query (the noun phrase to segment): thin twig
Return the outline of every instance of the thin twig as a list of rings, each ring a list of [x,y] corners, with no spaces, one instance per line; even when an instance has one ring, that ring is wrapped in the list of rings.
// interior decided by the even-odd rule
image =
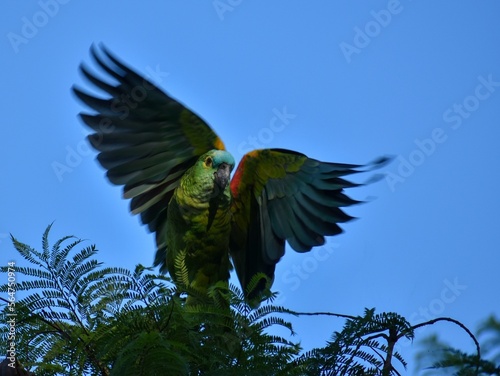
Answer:
[[[327,312],[302,312],[290,311],[290,313],[291,313],[298,316],[331,316],[356,320],[360,317],[358,316],[354,316],[350,315],[342,314]]]
[[[405,335],[405,333],[409,332],[424,326],[431,325],[437,322],[442,321],[447,321],[455,324],[462,328],[470,337],[474,341],[476,348],[478,361],[476,365],[476,373],[478,373],[480,365],[481,356],[480,345],[478,341],[472,332],[463,324],[459,321],[455,319],[447,317],[439,317],[410,327],[408,330],[402,332],[398,337],[398,339]]]

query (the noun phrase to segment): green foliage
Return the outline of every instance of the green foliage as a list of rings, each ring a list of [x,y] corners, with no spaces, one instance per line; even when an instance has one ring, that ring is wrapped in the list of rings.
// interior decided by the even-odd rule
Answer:
[[[394,345],[401,338],[413,339],[413,330],[406,319],[394,313],[387,313],[375,314],[375,309],[365,309],[364,316],[353,317],[348,319],[342,331],[333,333],[332,340],[323,348],[314,350],[306,354],[299,361],[307,366],[308,375],[363,375],[398,374],[391,362],[393,357],[405,368],[407,364],[399,353],[394,351]]]
[[[407,363],[393,348],[400,338],[413,339],[414,329],[434,322],[412,326],[402,317],[394,313],[375,313],[375,309],[366,309],[363,316],[351,316],[329,313],[300,313],[272,304],[277,295],[268,290],[255,301],[248,302],[243,292],[236,286],[221,282],[202,292],[189,284],[182,254],[175,261],[177,265],[176,285],[166,276],[154,273],[152,269],[139,265],[132,271],[123,268],[105,267],[93,258],[97,253],[95,246],[79,248],[83,241],[72,236],[63,237],[49,246],[50,225],[42,236],[42,252],[38,251],[12,237],[14,247],[26,262],[15,264],[15,274],[26,276],[17,285],[15,342],[18,360],[39,376],[72,375],[277,375],[398,375],[395,365],[405,368]],[[270,334],[273,327],[285,328],[293,336],[295,331],[285,316],[328,315],[346,319],[343,330],[334,333],[325,346],[302,354],[299,344],[281,336]],[[7,353],[9,329],[6,315],[13,310],[8,299],[0,298],[4,316],[1,322],[0,352]],[[248,285],[253,289],[265,276],[257,274]],[[7,283],[0,287],[0,292],[6,293],[9,287]],[[4,266],[0,272],[9,274],[9,267]]]
[[[424,348],[416,355],[417,363],[422,367],[426,367],[427,371],[422,375],[451,374],[460,376],[493,375],[500,375],[500,321],[493,315],[480,324],[478,331],[478,337],[483,343],[481,347],[482,351],[482,358],[479,358],[477,354],[469,354],[453,347],[449,344],[440,340],[436,335],[432,335],[420,341],[420,346]]]
[[[18,319],[16,330],[17,353],[26,367],[36,371],[37,375],[188,375],[265,374],[270,368],[278,372],[286,368],[290,360],[299,353],[299,346],[281,337],[268,335],[265,330],[272,326],[282,326],[291,330],[291,324],[280,318],[271,315],[288,312],[284,308],[267,305],[253,312],[244,301],[243,293],[234,286],[216,285],[205,295],[190,286],[174,286],[168,277],[151,273],[151,269],[138,265],[133,273],[125,269],[104,267],[91,257],[98,252],[94,246],[76,250],[81,241],[71,237],[63,237],[50,248],[48,239],[50,225],[42,237],[42,253],[12,238],[15,248],[33,267],[15,266],[16,273],[33,278],[17,284],[18,294],[24,290],[28,295],[17,301],[15,307]],[[198,295],[197,305],[185,305],[185,292]],[[7,326],[2,319],[3,326],[0,351],[6,352]],[[7,285],[2,285],[0,292],[7,292]],[[188,273],[181,264],[180,273]],[[8,272],[6,266],[0,271]],[[3,313],[8,313],[6,304]]]

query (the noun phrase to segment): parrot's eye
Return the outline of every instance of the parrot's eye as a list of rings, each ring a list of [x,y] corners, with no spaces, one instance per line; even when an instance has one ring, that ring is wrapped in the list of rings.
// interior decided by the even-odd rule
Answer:
[[[205,165],[208,167],[211,167],[213,163],[213,161],[211,157],[207,157],[205,161]]]

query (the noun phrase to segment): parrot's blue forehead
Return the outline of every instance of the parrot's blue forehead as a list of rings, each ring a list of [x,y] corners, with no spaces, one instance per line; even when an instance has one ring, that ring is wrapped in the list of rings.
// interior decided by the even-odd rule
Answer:
[[[233,166],[235,165],[235,161],[233,157],[229,152],[222,150],[212,150],[212,151],[208,153],[211,154],[215,166],[217,166],[223,163]]]

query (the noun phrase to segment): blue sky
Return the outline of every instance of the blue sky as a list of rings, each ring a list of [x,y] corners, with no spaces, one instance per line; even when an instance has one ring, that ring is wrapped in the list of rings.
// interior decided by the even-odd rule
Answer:
[[[98,245],[100,259],[109,265],[133,268],[136,263],[151,265],[154,252],[154,239],[128,211],[128,202],[121,199],[121,188],[110,185],[83,138],[88,132],[75,116],[83,109],[69,90],[73,84],[86,85],[77,69],[81,61],[89,62],[89,46],[95,42],[104,42],[116,55],[202,116],[222,138],[238,161],[249,146],[290,148],[320,160],[362,164],[384,154],[395,155],[395,161],[386,168],[387,178],[374,185],[350,190],[351,197],[370,202],[347,210],[361,219],[344,225],[345,234],[329,239],[327,245],[308,254],[297,254],[289,249],[277,269],[274,289],[281,292],[281,303],[298,311],[329,311],[347,314],[361,314],[364,306],[401,313],[415,323],[439,316],[454,317],[473,329],[487,314],[499,313],[498,288],[500,284],[498,245],[499,182],[500,56],[500,4],[495,1],[471,2],[372,1],[363,5],[350,2],[261,2],[243,0],[144,2],[44,0],[21,2],[4,1],[0,6],[0,38],[2,85],[0,144],[2,185],[0,199],[0,262],[21,261],[7,238],[8,232],[32,246],[40,247],[41,233],[53,221],[52,241],[71,233]],[[343,322],[334,319],[303,318],[293,321],[304,348],[322,345]],[[474,348],[465,334],[445,323],[432,329],[466,350]],[[408,345],[401,349],[409,360],[415,348]],[[432,332],[417,332],[417,339]]]

